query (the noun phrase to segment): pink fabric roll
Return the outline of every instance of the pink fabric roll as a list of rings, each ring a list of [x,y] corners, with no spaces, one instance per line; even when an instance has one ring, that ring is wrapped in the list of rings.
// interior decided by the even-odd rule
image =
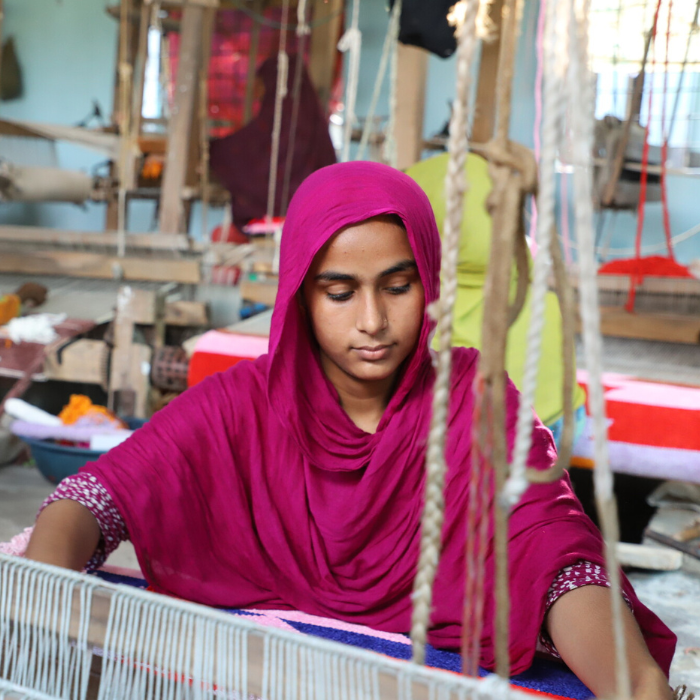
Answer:
[[[396,214],[403,220],[425,290],[426,305],[438,298],[440,241],[429,201],[414,181],[389,166],[355,161],[318,170],[302,184],[291,203],[282,238],[279,289],[271,329],[269,354],[206,379],[167,406],[133,436],[82,471],[94,474],[110,493],[126,523],[144,575],[155,590],[213,606],[295,609],[391,632],[407,632],[410,626],[412,584],[416,573],[423,501],[424,466],[434,375],[428,341],[433,324],[426,315],[416,350],[406,359],[394,393],[374,435],[365,433],[349,419],[319,364],[317,348],[300,308],[297,292],[316,252],[341,228],[380,214]],[[511,629],[510,646],[513,673],[530,666],[544,616],[548,589],[561,569],[582,560],[603,566],[601,536],[583,512],[566,477],[554,483],[531,486],[510,520]],[[447,450],[446,508],[442,556],[436,579],[430,642],[440,647],[459,647],[465,572],[465,526],[471,456],[472,389],[478,354],[476,350],[455,348]],[[637,600],[627,581],[624,587],[653,654],[667,672],[676,642],[673,634]],[[493,590],[494,560],[489,545],[485,580],[486,599],[481,664],[494,667]],[[536,420],[528,465],[541,469],[551,466],[556,456],[551,433]],[[517,389],[510,383],[507,400],[507,431],[512,449],[518,402]]]

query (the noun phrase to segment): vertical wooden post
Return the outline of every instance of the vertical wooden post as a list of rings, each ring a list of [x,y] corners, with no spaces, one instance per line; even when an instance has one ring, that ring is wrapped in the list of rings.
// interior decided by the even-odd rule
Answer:
[[[0,77],[2,74],[2,31],[4,20],[4,0],[0,0]]]
[[[214,32],[216,19],[216,10],[208,7],[205,11],[202,32],[202,60],[200,70],[198,111],[194,126],[197,130],[197,136],[193,136],[192,140],[197,146],[196,161],[192,161],[191,165],[196,165],[191,173],[190,178],[198,184],[201,194],[202,220],[202,235],[206,241],[208,237],[208,219],[210,198],[209,193],[209,92],[208,85],[212,38]]]
[[[488,42],[484,41],[481,44],[481,52],[474,118],[472,129],[471,139],[474,143],[481,144],[488,142],[493,136],[496,116],[496,90],[498,63],[501,43],[503,0],[493,0],[489,13],[494,26],[494,39]]]
[[[122,416],[146,417],[149,382],[148,368],[150,364],[152,351],[149,346],[133,342],[134,326],[138,319],[154,316],[154,301],[155,295],[151,292],[135,289],[129,286],[124,286],[119,289],[117,297],[117,306],[114,324],[114,348],[112,352],[108,399],[110,409],[115,410]]]
[[[124,117],[126,113],[130,117],[132,91],[131,87],[132,81],[129,73],[129,87],[128,91],[124,82],[123,65],[133,66],[137,51],[138,36],[135,24],[130,19],[131,0],[123,0],[123,4],[120,8],[120,19],[115,66],[113,98],[111,122],[122,130],[124,123]],[[119,228],[120,219],[118,197],[113,195],[107,202],[105,225],[106,230],[113,231]],[[113,162],[110,167],[110,176],[121,180],[120,162]],[[119,161],[123,158],[120,154]],[[129,110],[128,114],[123,110]]]
[[[428,53],[423,49],[398,43],[397,97],[396,101],[395,130],[397,165],[398,169],[405,169],[420,159],[423,147],[423,130],[428,59]]]
[[[187,177],[193,122],[197,92],[197,86],[202,58],[202,43],[205,6],[191,1],[185,4],[181,23],[180,46],[173,108],[168,131],[168,141],[160,202],[159,228],[160,232],[175,233],[184,231],[185,210],[182,199],[182,191]]]
[[[132,139],[135,143],[141,133],[142,115],[146,65],[148,60],[148,40],[151,23],[151,12],[154,5],[146,0],[141,0],[142,4],[140,10],[138,44],[134,65],[133,92],[132,96],[131,127]]]
[[[339,40],[342,27],[344,0],[314,0],[312,17],[314,25],[311,33],[310,44],[309,74],[319,96],[323,109],[327,112],[330,98],[334,73],[337,57],[337,44]]]
[[[246,124],[252,119],[252,112],[254,100],[254,92],[260,32],[260,23],[257,18],[253,20],[248,58],[248,65],[243,123]],[[252,8],[253,12],[257,15],[263,12],[263,0],[254,0]]]

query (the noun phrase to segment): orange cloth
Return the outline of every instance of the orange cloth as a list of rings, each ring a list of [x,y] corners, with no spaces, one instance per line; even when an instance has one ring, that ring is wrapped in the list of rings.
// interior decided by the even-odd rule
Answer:
[[[59,415],[60,420],[66,425],[98,426],[102,425],[109,426],[116,429],[121,428],[127,428],[127,425],[106,408],[98,405],[94,405],[88,397],[83,395],[71,395],[69,404],[65,406]]]
[[[21,307],[21,302],[20,297],[15,294],[10,294],[0,297],[0,325],[4,325],[14,318],[20,315]]]

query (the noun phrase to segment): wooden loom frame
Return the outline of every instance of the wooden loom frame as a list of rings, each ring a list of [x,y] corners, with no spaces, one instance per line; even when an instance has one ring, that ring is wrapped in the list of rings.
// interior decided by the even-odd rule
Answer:
[[[120,7],[119,53],[117,61],[113,119],[124,135],[120,157],[112,168],[120,181],[120,190],[107,195],[106,233],[69,231],[38,227],[0,226],[0,246],[10,249],[0,257],[0,272],[77,276],[96,278],[149,281],[172,281],[188,284],[205,282],[201,271],[202,255],[209,247],[191,241],[186,232],[189,206],[195,197],[207,203],[214,193],[206,177],[198,178],[197,167],[205,174],[208,169],[203,123],[206,90],[197,90],[197,83],[204,87],[214,15],[217,10],[237,6],[227,0],[140,0],[122,0]],[[125,231],[126,201],[135,190],[137,152],[133,151],[141,131],[141,110],[150,13],[155,5],[182,6],[184,11],[181,23],[180,67],[176,81],[176,100],[173,117],[169,120],[166,150],[167,162],[160,191],[159,233],[130,233]],[[329,100],[336,44],[342,21],[342,0],[313,0],[313,6],[322,22],[312,30],[310,48],[310,74],[324,104]],[[76,252],[59,249],[76,245],[103,248],[113,248],[113,252]],[[47,242],[59,246],[58,250],[37,251],[22,249],[28,243],[37,246]],[[217,244],[218,257],[235,257],[234,246]],[[249,116],[252,103],[252,82],[249,78],[245,112]],[[256,8],[278,4],[278,0],[258,0]],[[126,255],[126,247],[141,255]],[[250,50],[258,51],[255,36]],[[142,257],[147,250],[151,255]]]
[[[488,680],[471,678],[452,672],[423,666],[333,641],[259,625],[242,617],[194,603],[171,598],[160,594],[111,583],[83,574],[0,554],[0,574],[14,568],[30,574],[53,575],[63,583],[73,584],[70,619],[66,632],[72,646],[84,644],[92,655],[86,699],[93,700],[98,697],[106,657],[117,658],[122,666],[142,666],[155,675],[176,676],[186,688],[197,682],[184,675],[175,655],[166,658],[166,667],[157,664],[164,659],[153,649],[139,649],[144,653],[135,658],[135,648],[121,638],[109,638],[110,622],[113,618],[115,601],[125,597],[134,602],[137,617],[142,625],[154,604],[178,619],[177,628],[183,629],[188,615],[204,621],[218,622],[245,635],[243,650],[245,657],[230,663],[244,663],[245,691],[229,690],[224,697],[254,697],[274,700],[290,697],[286,683],[297,684],[298,698],[339,700],[347,694],[336,695],[327,685],[312,695],[305,695],[304,679],[289,671],[289,667],[302,660],[305,653],[315,665],[325,666],[338,683],[343,681],[342,670],[332,667],[328,656],[340,655],[352,665],[370,665],[376,669],[375,683],[367,685],[360,698],[390,698],[424,700],[467,700],[479,696],[489,684],[502,690],[504,700],[531,700],[532,695],[493,675]],[[265,678],[264,666],[275,642],[282,644],[290,642],[299,648],[297,659],[280,658],[279,663],[286,671],[276,685]],[[56,633],[46,613],[30,601],[29,618],[41,637],[47,638]],[[17,589],[4,612],[19,626],[28,619],[18,611],[20,593]],[[194,644],[195,640],[180,633],[179,638]],[[209,681],[214,692],[218,681],[216,677]],[[17,630],[5,628],[6,635],[16,634]],[[89,620],[81,632],[81,620]],[[0,655],[0,667],[5,660]]]

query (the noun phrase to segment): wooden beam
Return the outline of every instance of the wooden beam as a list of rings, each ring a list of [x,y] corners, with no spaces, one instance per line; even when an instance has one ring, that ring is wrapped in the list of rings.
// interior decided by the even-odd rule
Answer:
[[[116,247],[118,242],[118,232],[86,232],[39,227],[23,226],[0,226],[0,241],[27,244],[90,246],[99,247]],[[194,249],[187,236],[179,234],[139,233],[128,233],[126,237],[127,247],[155,250],[161,250],[185,252]]]
[[[700,319],[696,317],[666,314],[630,313],[620,307],[601,307],[601,331],[603,335],[618,337],[679,343],[696,345],[700,344]]]
[[[493,40],[481,42],[481,51],[474,118],[471,139],[477,143],[486,143],[493,138],[496,115],[496,91],[498,64],[501,42],[503,0],[494,0],[489,6],[489,16],[493,25]]]
[[[159,230],[163,233],[176,233],[185,231],[185,211],[182,195],[183,188],[186,183],[197,92],[197,84],[203,55],[202,44],[205,9],[202,5],[188,3],[184,6],[175,92],[175,101],[169,125],[168,144],[160,204]]]
[[[693,278],[683,278],[665,277],[645,276],[637,289],[638,293],[644,293],[674,295],[687,295],[700,296],[700,280]],[[625,292],[629,291],[630,277],[626,275],[601,274],[597,276],[597,286],[600,291],[618,291]],[[579,285],[579,277],[576,269],[572,269],[569,279],[570,284],[577,289]]]
[[[398,43],[397,90],[395,125],[396,153],[397,160],[396,165],[397,169],[405,170],[420,159],[423,146],[423,129],[425,106],[425,97],[428,63],[428,53],[424,49]]]
[[[0,0],[0,77],[2,74],[2,32],[4,21],[4,0]]]
[[[309,74],[324,110],[327,114],[338,51],[337,46],[342,28],[344,1],[340,0],[314,0],[312,17],[314,26],[311,33],[310,42]]]
[[[71,276],[101,279],[122,279],[128,281],[138,281],[176,282],[186,284],[197,284],[201,282],[200,264],[197,260],[167,259],[148,257],[138,258],[104,254],[66,251],[39,251],[32,253],[4,252],[0,252],[0,272],[20,274]]]

